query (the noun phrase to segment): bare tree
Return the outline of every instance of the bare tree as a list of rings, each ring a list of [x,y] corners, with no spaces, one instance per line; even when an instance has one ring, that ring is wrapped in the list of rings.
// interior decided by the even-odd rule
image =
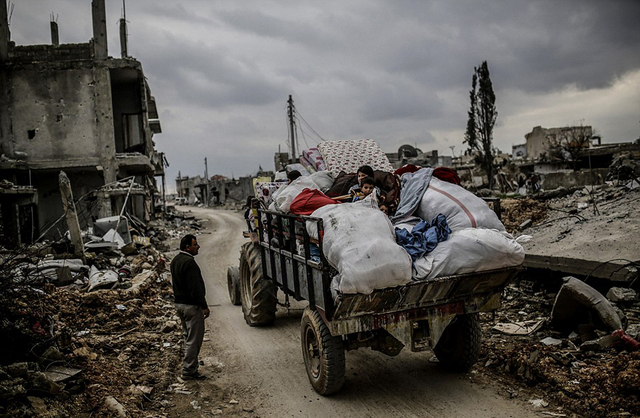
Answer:
[[[594,131],[591,126],[586,126],[580,123],[580,125],[563,127],[556,133],[548,135],[549,142],[552,156],[563,161],[570,161],[574,170],[578,170],[579,157],[582,152],[590,147],[592,137],[594,136]]]
[[[488,177],[489,188],[493,188],[494,180],[494,172],[493,159],[495,151],[492,146],[492,136],[493,130],[498,114],[495,104],[495,97],[489,72],[487,63],[485,60],[480,67],[474,68],[474,73],[472,79],[472,88],[470,92],[470,109],[468,113],[468,120],[464,143],[468,144],[469,151],[477,155],[477,161],[486,173]]]

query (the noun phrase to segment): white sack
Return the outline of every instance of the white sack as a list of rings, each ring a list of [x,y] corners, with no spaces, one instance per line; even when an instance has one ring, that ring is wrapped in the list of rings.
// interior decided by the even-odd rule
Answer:
[[[431,264],[431,271],[427,277],[432,278],[518,266],[523,263],[525,256],[524,250],[509,233],[480,228],[466,228],[450,233],[448,240],[439,243],[437,247],[427,255],[427,262]]]
[[[433,177],[430,182],[421,202],[414,215],[427,220],[433,219],[440,213],[445,215],[449,226],[453,232],[461,229],[472,227],[494,229],[505,232],[505,228],[495,213],[485,201],[460,186]]]
[[[314,189],[319,189],[318,185],[308,176],[303,176],[297,178],[288,185],[281,188],[274,194],[274,209],[283,213],[290,213],[290,206],[293,201],[305,188]]]
[[[382,213],[370,199],[365,199],[361,202],[338,205],[327,205],[313,212],[312,216],[322,218],[324,226],[323,253],[329,262],[339,273],[339,290],[344,293],[354,293],[371,294],[373,290],[403,285],[411,281],[412,269],[411,258],[402,247],[396,244],[394,229],[386,215]]]
[[[334,181],[333,175],[331,171],[325,171],[319,171],[314,173],[309,176],[323,193],[327,192],[333,185]]]

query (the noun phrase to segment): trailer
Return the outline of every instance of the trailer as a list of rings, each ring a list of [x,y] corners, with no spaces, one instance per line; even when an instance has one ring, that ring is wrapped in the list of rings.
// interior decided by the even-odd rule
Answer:
[[[228,274],[229,295],[233,304],[241,304],[245,320],[249,326],[265,326],[273,323],[276,317],[278,289],[298,301],[309,301],[301,320],[302,353],[309,379],[315,391],[322,395],[329,395],[340,390],[345,382],[345,351],[367,347],[395,357],[404,347],[416,352],[432,349],[442,366],[454,371],[466,371],[478,360],[481,342],[479,313],[499,309],[502,290],[521,269],[516,267],[411,282],[402,286],[377,290],[370,294],[343,294],[331,289],[332,279],[338,272],[329,265],[322,252],[323,219],[306,216],[290,215],[259,209],[257,219],[257,231],[247,234],[252,239],[241,247],[239,268],[230,267]],[[310,223],[315,225],[319,239],[314,240],[309,234],[306,226]]]

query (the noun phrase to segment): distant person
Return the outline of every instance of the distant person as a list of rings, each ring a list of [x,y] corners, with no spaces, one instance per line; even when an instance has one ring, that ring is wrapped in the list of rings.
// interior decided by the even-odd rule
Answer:
[[[349,195],[354,196],[359,193],[362,185],[362,180],[368,177],[373,178],[375,173],[371,167],[367,165],[362,165],[357,171],[357,183],[348,190]]]
[[[185,380],[199,380],[206,379],[205,375],[200,374],[198,370],[199,363],[198,358],[204,336],[205,326],[204,320],[211,314],[205,298],[206,291],[204,281],[199,267],[194,258],[200,247],[194,235],[188,234],[181,239],[180,246],[180,252],[171,262],[171,271],[176,310],[181,321],[184,340],[184,357],[181,377]]]
[[[287,173],[288,184],[289,184],[299,177],[301,177],[301,173],[297,170],[292,170],[292,171]]]
[[[254,219],[252,208],[252,204],[254,197],[250,196],[247,199],[245,207],[246,207],[244,214],[244,217],[247,224],[248,230],[250,233],[254,229],[252,224]]]

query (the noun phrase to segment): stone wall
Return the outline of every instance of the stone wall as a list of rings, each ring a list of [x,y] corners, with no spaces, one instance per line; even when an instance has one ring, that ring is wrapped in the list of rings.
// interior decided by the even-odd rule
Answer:
[[[609,169],[607,168],[602,168],[600,169],[586,170],[566,172],[558,172],[546,174],[542,183],[542,188],[546,190],[552,190],[561,187],[569,188],[579,186],[603,184]]]

